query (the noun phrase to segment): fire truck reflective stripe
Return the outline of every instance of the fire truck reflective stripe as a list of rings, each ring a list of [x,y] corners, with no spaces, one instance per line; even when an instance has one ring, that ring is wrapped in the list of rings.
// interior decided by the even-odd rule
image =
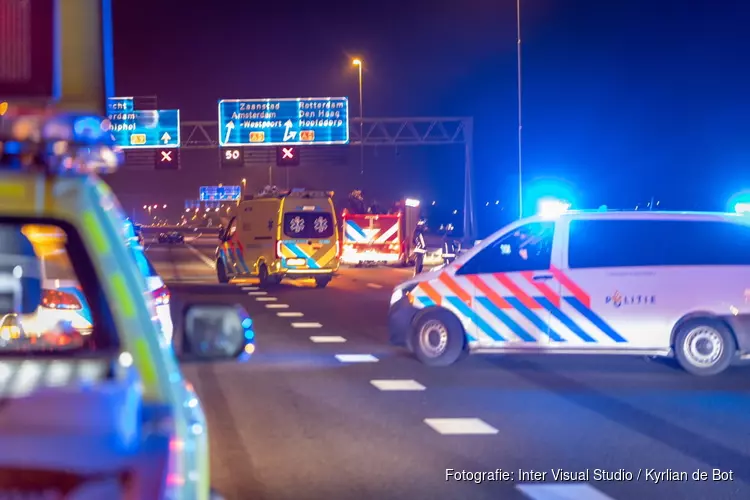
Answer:
[[[569,330],[587,343],[595,343],[596,341],[577,324],[560,310],[551,303],[548,299],[541,297],[537,297],[537,301],[546,309]]]
[[[504,341],[505,339],[480,317],[467,305],[458,297],[445,297],[446,301],[458,311],[459,315],[464,317],[473,323],[489,337],[496,341]],[[471,342],[478,340],[475,336],[468,332],[465,332],[466,339]]]
[[[477,275],[468,275],[468,280],[492,302],[498,309],[512,309],[513,307],[502,297],[493,290]]]
[[[382,244],[386,243],[389,239],[397,233],[399,228],[399,224],[395,223],[386,231],[376,239],[375,244]]]
[[[436,304],[434,305],[440,306],[442,297],[429,283],[425,282],[421,282],[417,288],[423,292]]]
[[[464,290],[451,276],[444,272],[439,275],[439,281],[442,283],[467,305],[471,307],[471,294]]]
[[[541,305],[530,296],[511,280],[507,275],[500,273],[496,273],[491,275],[514,296],[520,300],[528,309],[541,309]]]
[[[578,299],[585,307],[590,309],[591,305],[590,296],[563,273],[559,269],[554,266],[550,266],[550,271],[553,275],[566,289],[570,291],[572,295]]]
[[[521,275],[532,285],[543,294],[543,296],[549,300],[553,304],[557,307],[560,307],[560,297],[558,293],[557,293],[545,283],[538,282],[533,279],[535,273],[531,272],[522,272]]]
[[[535,312],[528,308],[518,299],[514,297],[505,298],[513,307],[536,327],[539,331],[541,333],[548,337],[551,341],[558,342],[565,342],[565,339],[549,327],[548,322],[539,317]]]
[[[478,297],[476,301],[480,304],[510,329],[513,333],[526,342],[537,342],[537,339],[527,332],[511,318],[499,308],[487,297]],[[541,328],[538,324],[534,324],[539,328]],[[545,324],[540,321],[543,325]],[[546,326],[544,328],[546,331]]]
[[[355,242],[366,242],[368,238],[364,231],[359,225],[352,221],[346,221],[346,226],[345,231],[347,239],[349,239]]]
[[[318,269],[319,267],[316,261],[307,254],[295,243],[285,242],[284,245],[292,251],[296,257],[306,259],[308,267],[312,269]]]
[[[627,343],[626,339],[620,335],[601,318],[588,307],[587,307],[576,297],[566,297],[563,299],[600,330],[616,342],[621,343]]]

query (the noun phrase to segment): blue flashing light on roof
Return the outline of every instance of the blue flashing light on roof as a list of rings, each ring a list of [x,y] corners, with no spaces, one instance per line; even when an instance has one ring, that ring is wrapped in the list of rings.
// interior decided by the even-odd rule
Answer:
[[[565,201],[552,198],[546,198],[539,200],[537,213],[541,216],[546,217],[556,217],[569,210],[571,206],[571,204]]]
[[[750,202],[739,202],[734,205],[734,209],[735,213],[742,214],[750,214]]]
[[[107,173],[116,170],[121,161],[122,153],[115,146],[110,130],[110,124],[107,119],[93,115],[69,113],[53,114],[42,112],[31,115],[20,115],[9,111],[0,123],[0,168],[9,169],[40,169],[52,174],[73,173]]]

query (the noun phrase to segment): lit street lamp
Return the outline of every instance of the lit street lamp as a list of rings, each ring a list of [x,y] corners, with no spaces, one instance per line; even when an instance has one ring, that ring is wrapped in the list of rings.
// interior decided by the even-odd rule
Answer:
[[[358,66],[359,95],[359,104],[360,126],[360,159],[361,175],[364,175],[364,146],[363,123],[363,63],[361,59],[357,58],[352,61],[353,65]]]

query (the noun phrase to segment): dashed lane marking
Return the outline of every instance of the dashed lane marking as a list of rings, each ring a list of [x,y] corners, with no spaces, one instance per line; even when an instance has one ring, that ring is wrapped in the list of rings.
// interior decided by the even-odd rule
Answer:
[[[205,255],[197,249],[191,245],[185,242],[185,247],[187,247],[189,251],[195,255],[198,259],[209,267],[214,270],[216,269],[216,263],[210,259]]]
[[[375,289],[382,289],[383,287],[382,285],[374,283],[367,283],[367,287]]]
[[[260,296],[255,298],[255,300],[261,302],[272,302],[277,301],[277,298],[275,297],[268,297]]]
[[[263,291],[252,291],[247,293],[250,296],[260,296],[267,295],[267,292]]]
[[[614,500],[613,498],[603,493],[586,483],[558,484],[531,484],[517,484],[516,488],[526,496],[534,500]]]
[[[378,358],[370,354],[340,354],[335,356],[337,360],[343,363],[356,363],[379,362]]]
[[[244,291],[254,291],[259,290],[259,287],[255,286],[244,286],[240,288]]]
[[[310,340],[315,343],[342,343],[346,342],[346,338],[339,336],[310,336]]]
[[[265,307],[269,309],[282,309],[289,308],[289,305],[287,304],[275,303],[277,304],[266,304]]]
[[[294,328],[322,328],[323,325],[319,323],[315,322],[294,322],[290,324]]]
[[[478,418],[428,418],[423,421],[434,430],[443,435],[481,435],[496,434],[500,431]]]
[[[378,389],[382,391],[422,391],[426,389],[426,387],[415,380],[371,380],[370,383]]]
[[[278,312],[277,315],[279,317],[303,317],[304,315],[303,313],[299,312]],[[301,324],[303,323],[299,323],[297,324]],[[312,323],[307,323],[310,324]]]

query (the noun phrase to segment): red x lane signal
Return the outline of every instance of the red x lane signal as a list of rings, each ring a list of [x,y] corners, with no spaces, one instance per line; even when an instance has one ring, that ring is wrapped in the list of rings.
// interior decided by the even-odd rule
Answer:
[[[175,149],[155,149],[155,161],[157,169],[175,170],[180,168],[179,155],[179,150]]]
[[[281,167],[292,166],[298,166],[300,163],[299,149],[295,146],[278,146],[276,153],[276,162],[277,166]]]

